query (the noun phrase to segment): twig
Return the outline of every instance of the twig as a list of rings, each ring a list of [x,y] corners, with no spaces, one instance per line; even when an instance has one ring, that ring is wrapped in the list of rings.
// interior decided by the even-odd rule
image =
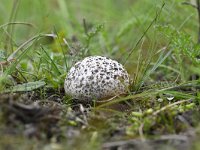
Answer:
[[[199,23],[198,27],[199,25],[198,30],[198,42],[196,43],[200,44],[200,0],[196,0],[196,5],[193,4],[189,2],[183,2],[182,4],[191,6],[197,10],[198,16],[198,25]]]
[[[141,141],[144,142],[147,140],[145,139],[143,131],[144,123],[142,123],[139,128],[139,133]]]
[[[110,149],[114,148],[119,149],[123,146],[131,144],[131,145],[140,146],[140,147],[143,146],[141,149],[144,149],[145,148],[145,145],[146,143],[148,147],[151,147],[151,143],[155,143],[157,142],[173,140],[177,141],[188,142],[189,138],[188,137],[184,135],[170,134],[168,135],[163,135],[157,138],[151,139],[147,139],[144,143],[142,140],[138,139],[124,140],[111,142],[107,142],[103,144],[102,148],[105,149]]]
[[[119,141],[109,142],[104,143],[102,147],[104,148],[119,147],[130,143],[134,144],[136,144],[142,141],[137,139],[132,139],[130,140],[123,140]]]
[[[197,6],[189,2],[182,2],[183,5],[187,5],[192,6],[192,7],[197,9]]]
[[[170,135],[164,135],[160,136],[157,140],[156,138],[155,141],[159,141],[172,140],[186,141],[188,141],[188,137],[184,135],[172,134],[168,134]]]
[[[85,18],[83,20],[84,31],[87,36],[88,36],[88,29],[87,24]]]
[[[199,27],[198,39],[198,43],[200,43],[200,0],[196,0],[197,6],[198,17]]]

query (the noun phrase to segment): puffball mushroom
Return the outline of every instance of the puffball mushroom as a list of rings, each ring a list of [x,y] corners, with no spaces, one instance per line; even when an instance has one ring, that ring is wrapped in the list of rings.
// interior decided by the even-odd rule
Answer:
[[[89,56],[78,62],[70,69],[66,77],[64,85],[65,93],[75,99],[84,100],[103,100],[107,98],[109,98],[113,96],[126,93],[129,86],[129,76],[127,72],[121,64],[114,60],[101,56]]]

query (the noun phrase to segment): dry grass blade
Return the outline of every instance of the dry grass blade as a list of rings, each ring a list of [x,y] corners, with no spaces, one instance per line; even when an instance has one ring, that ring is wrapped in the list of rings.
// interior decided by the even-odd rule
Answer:
[[[25,22],[11,22],[7,23],[0,25],[0,29],[10,25],[25,25],[30,27],[34,27],[35,29],[35,26],[33,24]]]
[[[165,92],[169,92],[169,90],[174,89],[185,87],[192,87],[196,84],[198,84],[198,81],[194,81],[190,82],[187,82],[176,85],[170,85],[169,87],[165,87],[161,89],[153,89],[148,91],[144,91],[144,92],[133,95],[129,95],[125,97],[121,97],[117,99],[115,99],[113,100],[98,106],[95,108],[100,108],[108,106],[121,102],[126,101],[132,99],[140,98],[148,96],[156,95],[156,94]],[[195,97],[188,94],[183,95],[186,96],[190,96],[190,98],[194,98]]]
[[[171,104],[165,106],[158,110],[153,113],[154,117],[155,116],[162,112],[162,111],[166,111],[165,110],[170,108],[176,105],[188,102],[192,101],[190,100],[192,99],[188,99],[186,100],[178,101]]]
[[[31,38],[19,46],[7,59],[7,61],[13,60],[16,56],[18,52],[22,50],[27,46],[30,44],[31,46],[32,42],[44,37],[52,37],[52,35],[50,34],[40,34],[38,35],[37,35]]]

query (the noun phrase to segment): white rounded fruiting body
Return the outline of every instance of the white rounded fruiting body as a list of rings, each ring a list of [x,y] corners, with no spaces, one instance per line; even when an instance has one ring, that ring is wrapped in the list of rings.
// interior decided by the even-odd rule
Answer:
[[[72,98],[82,100],[90,100],[92,99],[97,100],[101,100],[117,95],[126,93],[128,89],[129,85],[129,76],[127,72],[121,64],[114,60],[105,57],[99,56],[89,56],[91,57],[87,57],[81,61],[77,62],[69,71],[67,75],[65,80],[64,87],[66,94],[71,96]]]

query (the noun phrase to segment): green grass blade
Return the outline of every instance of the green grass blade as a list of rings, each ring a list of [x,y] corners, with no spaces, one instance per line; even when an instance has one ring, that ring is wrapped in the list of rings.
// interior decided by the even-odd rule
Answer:
[[[43,81],[34,81],[36,82],[31,82],[20,84],[13,86],[8,89],[6,89],[2,92],[4,93],[17,92],[25,92],[32,91],[36,89],[40,88],[46,85],[47,84]]]
[[[48,53],[46,51],[42,46],[41,48],[46,55],[48,59],[49,59],[52,64],[52,65],[54,72],[55,74],[56,72],[56,75],[60,76],[61,74],[61,73],[58,68],[54,61],[55,60],[52,60]]]

